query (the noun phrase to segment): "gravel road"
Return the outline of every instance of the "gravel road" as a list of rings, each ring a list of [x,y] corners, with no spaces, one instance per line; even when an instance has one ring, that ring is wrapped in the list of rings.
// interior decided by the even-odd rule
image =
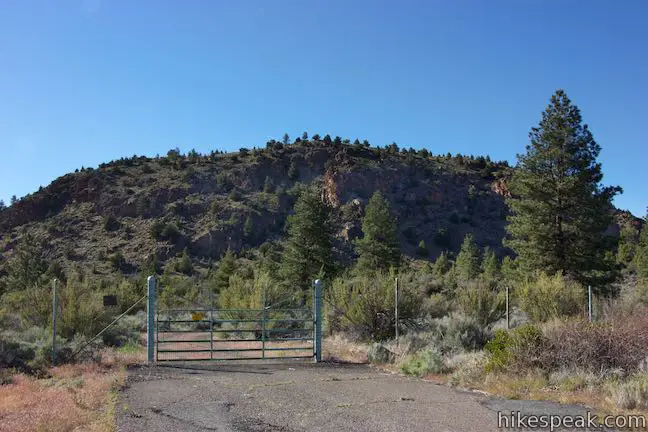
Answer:
[[[157,431],[171,432],[178,431],[365,431],[369,432],[416,431],[460,432],[467,431],[489,432],[498,430],[498,412],[522,411],[527,414],[560,414],[583,415],[585,408],[544,402],[516,401],[490,398],[476,393],[459,391],[444,386],[380,371],[367,365],[313,364],[220,364],[171,367],[143,367],[132,369],[126,387],[120,396],[116,412],[118,430],[124,432]]]

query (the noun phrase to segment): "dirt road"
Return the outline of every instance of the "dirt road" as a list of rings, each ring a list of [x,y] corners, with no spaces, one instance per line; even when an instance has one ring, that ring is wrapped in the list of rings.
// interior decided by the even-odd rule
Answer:
[[[123,432],[158,431],[356,431],[385,432],[389,431],[488,432],[498,430],[498,411],[508,412],[520,410],[529,414],[584,414],[584,408],[539,402],[507,401],[459,391],[420,380],[386,373],[364,365],[310,364],[215,364],[211,365],[190,365],[186,368],[172,367],[144,367],[132,370],[127,387],[121,394],[116,413],[118,430]]]

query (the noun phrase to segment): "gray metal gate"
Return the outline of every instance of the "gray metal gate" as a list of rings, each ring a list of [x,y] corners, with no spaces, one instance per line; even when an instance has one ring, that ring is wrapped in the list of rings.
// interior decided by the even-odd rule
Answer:
[[[155,310],[156,285],[154,277],[149,277],[148,282],[147,357],[149,362],[186,361],[203,361],[294,359],[311,359],[321,362],[321,345],[322,285],[319,280],[314,281],[312,307],[291,309],[266,307],[259,309],[220,309],[212,307]]]

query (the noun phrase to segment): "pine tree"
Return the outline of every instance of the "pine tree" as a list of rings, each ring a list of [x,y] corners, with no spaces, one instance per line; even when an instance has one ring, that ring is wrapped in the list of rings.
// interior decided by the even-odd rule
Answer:
[[[44,255],[44,245],[32,235],[28,233],[23,237],[11,258],[7,263],[7,275],[4,281],[4,285],[8,291],[18,291],[36,287],[44,284],[43,277],[46,273],[49,265]]]
[[[253,226],[252,221],[250,215],[248,215],[245,221],[244,226],[244,237],[249,240],[253,230]]]
[[[632,263],[639,241],[639,230],[630,223],[624,223],[620,229],[618,246],[616,260],[619,264],[627,265]]]
[[[288,236],[282,262],[281,275],[286,283],[304,290],[309,289],[314,279],[319,276],[330,277],[333,271],[332,247],[329,220],[329,210],[323,202],[315,189],[309,188],[301,192],[294,206],[294,213],[287,218],[287,230]]]
[[[498,260],[496,255],[494,251],[489,248],[486,248],[483,255],[482,266],[481,264],[482,276],[488,281],[495,281],[499,279],[500,275],[500,269]]]
[[[603,234],[612,222],[611,199],[622,190],[617,187],[603,187],[600,183],[603,177],[600,164],[597,160],[600,150],[587,126],[583,124],[579,109],[571,103],[564,91],[558,90],[552,97],[549,105],[543,114],[539,126],[530,131],[530,143],[526,148],[526,153],[518,156],[518,167],[510,183],[512,197],[507,201],[513,213],[509,217],[507,245],[515,251],[518,256],[517,261],[523,271],[541,270],[551,273],[562,272],[584,283],[603,283],[610,275],[612,265],[606,257],[608,239]]]
[[[223,290],[229,288],[229,280],[231,275],[233,275],[236,268],[236,257],[234,253],[228,248],[226,252],[219,262],[218,268],[214,275],[213,280],[213,289],[215,293],[219,293]]]
[[[391,212],[389,204],[380,192],[376,191],[370,199],[365,210],[365,214],[361,222],[363,237],[356,241],[356,250],[359,256],[357,265],[359,271],[386,270],[392,267],[399,267],[401,256],[400,246],[398,241],[396,221]]]
[[[6,207],[6,206],[4,201],[0,199],[0,211],[4,210]]]
[[[288,134],[289,133],[285,133],[283,137],[282,141],[284,145],[288,145],[290,142],[290,138]]]
[[[193,272],[193,267],[191,259],[189,255],[188,248],[185,247],[178,263],[177,268],[178,271],[184,274],[189,275]]]
[[[432,267],[432,273],[435,279],[439,280],[443,280],[444,276],[447,274],[451,267],[451,264],[447,254],[444,250],[435,261]]]
[[[480,252],[478,247],[475,242],[472,234],[467,234],[464,238],[459,254],[457,256],[455,263],[458,282],[464,284],[476,278],[480,272]]]
[[[648,215],[647,217],[647,221],[644,225],[640,234],[639,240],[634,257],[633,262],[635,268],[638,276],[643,282],[648,283]]]
[[[267,176],[266,177],[264,183],[264,187],[263,191],[266,193],[273,193],[275,188],[274,185],[274,183],[271,177]]]
[[[10,199],[10,205],[12,205],[12,206],[18,202],[18,200],[16,196],[17,195],[12,195]]]

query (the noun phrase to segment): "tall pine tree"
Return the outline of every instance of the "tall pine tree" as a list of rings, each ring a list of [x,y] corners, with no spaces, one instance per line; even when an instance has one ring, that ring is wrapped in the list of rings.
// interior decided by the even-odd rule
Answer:
[[[474,240],[473,234],[467,234],[464,238],[460,251],[457,256],[455,263],[457,281],[462,284],[466,284],[472,280],[477,278],[480,272],[480,251]]]
[[[316,190],[309,188],[302,191],[294,206],[294,213],[288,217],[287,226],[288,237],[282,261],[281,275],[285,281],[293,286],[302,288],[304,290],[309,289],[314,279],[319,276],[330,277],[333,271],[333,265],[331,235],[329,221],[329,211]]]
[[[579,109],[573,105],[563,90],[558,90],[551,98],[550,104],[544,112],[538,127],[532,129],[530,133],[530,143],[526,148],[526,153],[518,156],[518,167],[510,183],[511,197],[508,202],[512,212],[509,218],[507,245],[518,254],[518,263],[523,271],[542,270],[552,273],[562,272],[584,283],[600,284],[610,277],[613,264],[606,255],[609,245],[604,232],[612,222],[612,198],[622,190],[617,187],[603,187],[600,182],[603,176],[600,163],[596,162],[600,149],[587,126],[583,124]]]
[[[401,256],[400,246],[398,241],[396,221],[391,211],[389,204],[380,191],[376,191],[370,199],[366,207],[364,216],[361,223],[363,237],[356,241],[356,250],[359,256],[358,263],[358,271],[387,270],[391,267],[399,267]]]

